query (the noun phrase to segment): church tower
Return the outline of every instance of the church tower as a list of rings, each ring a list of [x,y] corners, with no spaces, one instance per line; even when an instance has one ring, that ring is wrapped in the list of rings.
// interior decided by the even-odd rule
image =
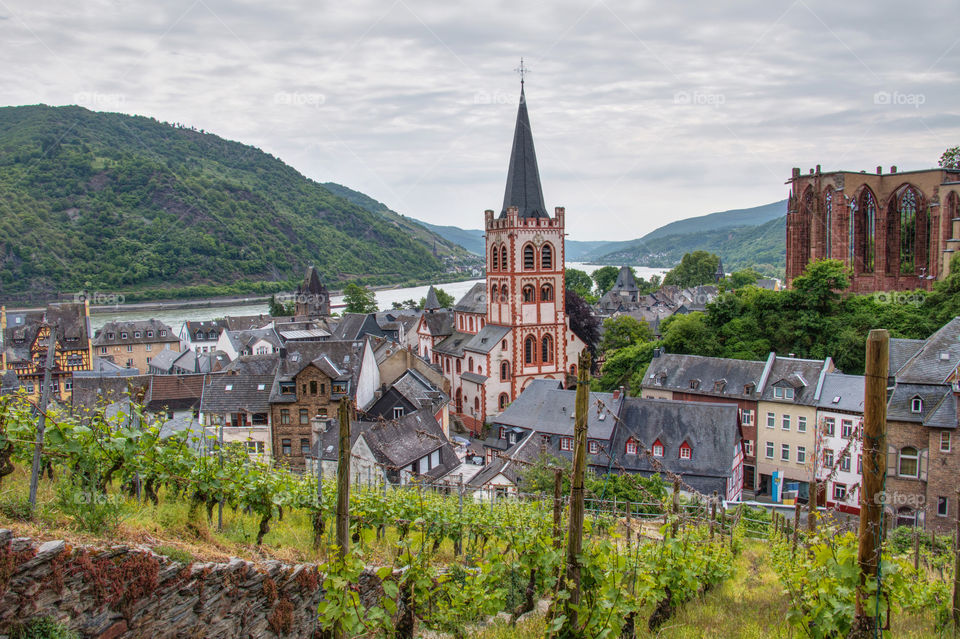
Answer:
[[[564,381],[566,373],[575,371],[568,366],[585,345],[569,330],[564,303],[564,208],[557,207],[552,218],[548,213],[544,201],[524,89],[521,82],[521,92],[502,208],[498,216],[491,210],[485,211],[487,278],[487,323],[510,328],[510,400],[515,399],[531,379],[548,378]]]

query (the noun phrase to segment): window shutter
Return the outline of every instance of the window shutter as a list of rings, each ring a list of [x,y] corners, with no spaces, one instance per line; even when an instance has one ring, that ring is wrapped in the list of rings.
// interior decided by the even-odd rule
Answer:
[[[923,449],[925,450],[920,451],[919,460],[919,471],[918,476],[920,480],[927,481],[927,471],[928,449]]]
[[[898,450],[893,446],[888,446],[887,457],[887,464],[886,475],[889,477],[896,477],[898,469]]]

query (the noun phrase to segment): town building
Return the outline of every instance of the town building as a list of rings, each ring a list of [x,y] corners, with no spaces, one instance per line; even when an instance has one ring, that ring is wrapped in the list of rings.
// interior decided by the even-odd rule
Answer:
[[[478,433],[488,420],[505,409],[535,379],[553,379],[563,384],[568,374],[576,375],[576,359],[586,345],[570,329],[564,302],[564,260],[565,210],[557,206],[552,218],[545,207],[525,96],[522,87],[502,209],[497,216],[492,209],[485,211],[486,280],[469,291],[454,307],[451,333],[438,342],[439,331],[446,330],[446,320],[431,321],[432,309],[426,309],[419,328],[421,355],[441,367],[450,382],[456,415],[470,431]]]
[[[90,323],[88,302],[49,304],[44,311],[7,311],[5,307],[0,308],[0,376],[9,371],[15,371],[20,387],[35,401],[40,399],[51,329],[55,331],[55,350],[53,367],[51,371],[51,396],[54,401],[70,403],[73,387],[73,372],[92,370],[94,357],[91,342],[92,333]],[[7,388],[13,385],[7,382]]]
[[[165,349],[179,352],[181,348],[180,339],[169,326],[155,319],[132,321],[110,321],[97,331],[93,341],[94,354],[101,359],[109,359],[119,365],[136,370],[143,374],[148,373],[152,357]]]
[[[843,171],[821,172],[819,165],[807,175],[802,175],[799,168],[793,168],[788,202],[786,279],[788,287],[802,273],[810,261],[827,258],[840,260],[852,270],[851,291],[862,293],[880,291],[930,289],[933,282],[949,275],[950,257],[960,249],[960,170],[945,168],[900,172],[894,167],[885,174],[879,166],[875,173]]]
[[[277,353],[284,344],[272,325],[264,328],[237,330],[227,329],[222,332],[217,343],[216,350],[224,353],[231,361],[241,356],[262,355]]]
[[[320,279],[319,274],[315,267],[311,265],[307,269],[304,280],[298,287],[295,293],[295,314],[298,319],[324,318],[330,316],[330,297],[327,289]]]
[[[862,448],[861,443],[864,401],[864,377],[859,375],[848,375],[836,372],[826,374],[817,407],[816,454],[812,459],[816,465],[816,477],[821,483],[821,501],[829,508],[856,515],[860,512],[859,502],[862,474]]]
[[[225,329],[224,322],[220,320],[212,320],[208,321],[185,321],[182,325],[178,335],[184,350],[192,350],[199,354],[215,351],[221,334]]]
[[[222,436],[224,443],[240,442],[252,453],[269,457],[274,454],[271,438],[271,393],[279,362],[279,355],[242,356],[231,362],[221,373],[206,376],[202,393],[200,418],[210,437],[215,438]]]

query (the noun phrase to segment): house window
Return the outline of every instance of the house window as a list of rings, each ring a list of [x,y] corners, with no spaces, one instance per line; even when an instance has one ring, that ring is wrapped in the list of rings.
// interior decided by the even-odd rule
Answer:
[[[777,399],[785,399],[790,400],[794,399],[794,389],[787,387],[774,387],[774,397]]]
[[[597,454],[599,451],[599,446],[598,442],[594,441],[588,441],[588,452],[591,454]]]
[[[837,501],[843,501],[846,497],[846,485],[841,483],[833,483],[833,499]]]
[[[862,454],[858,454],[857,459],[857,471],[855,471],[859,474],[862,474]]]
[[[548,446],[550,443],[550,436],[548,435],[541,434],[540,439],[542,447],[543,446]]]
[[[139,331],[135,331],[134,336],[135,339],[140,339],[141,335],[141,332]]]
[[[529,285],[525,285],[522,289],[522,301],[525,303],[531,303],[535,302],[535,295],[533,286]]]
[[[305,456],[310,454],[310,440],[307,438],[301,438],[300,443],[301,441],[301,455]]]
[[[853,424],[852,420],[845,419],[841,421],[841,437],[848,439],[852,436],[853,430]]]
[[[805,463],[806,454],[805,450],[805,446],[797,446],[797,454],[796,459],[797,463],[801,464]]]
[[[922,399],[918,397],[914,397],[911,401],[911,413],[922,413],[923,409],[923,403]]]
[[[753,410],[741,410],[741,422],[743,426],[753,426]]]
[[[131,353],[129,352],[133,352],[133,346],[131,345],[127,345],[126,348],[126,352]]]
[[[498,401],[499,410],[503,412],[509,403],[509,396],[505,393],[500,393]]]
[[[267,426],[268,422],[267,413],[254,413],[252,417],[252,424],[255,426]]]
[[[291,455],[292,450],[291,447],[291,439],[282,439],[281,444],[282,455]]]
[[[693,379],[689,381],[689,387],[691,390],[695,390],[699,388],[700,383],[700,379]]]
[[[478,411],[479,411],[480,407],[480,404],[479,395],[475,397],[474,402],[474,409]]]
[[[160,330],[160,335],[161,337],[165,337],[167,333],[167,331],[165,330]]]
[[[848,473],[851,469],[851,457],[849,453],[843,455],[840,460],[840,470]]]
[[[804,433],[806,432],[806,425],[807,421],[805,416],[798,416],[797,423],[797,432]]]
[[[754,452],[754,445],[752,440],[744,440],[744,452],[746,456],[753,456]]]
[[[122,332],[121,335],[121,339],[126,339],[128,338],[128,334],[126,332]]]
[[[541,266],[542,270],[552,270],[552,248],[550,244],[544,244],[541,250]]]
[[[100,354],[103,355],[107,354],[107,347],[100,347]]]
[[[505,245],[501,245],[500,258],[500,271],[506,271],[507,269],[508,257],[507,253],[507,249]]]
[[[664,457],[664,446],[657,440],[652,447],[652,452],[654,457]]]
[[[787,414],[782,415],[782,430],[786,431],[790,431],[790,426],[791,416]]]
[[[457,373],[461,373],[462,369],[462,367],[461,360],[457,359],[455,363],[456,374]]]
[[[824,434],[827,436],[834,436],[835,432],[835,418],[830,417],[826,417],[824,420]]]
[[[568,437],[562,437],[560,441],[560,450],[565,451],[571,451],[573,447],[573,443],[572,438]]]
[[[774,455],[774,443],[770,441],[765,443],[765,457],[768,459],[773,459]]]
[[[299,409],[299,421],[301,425],[309,424],[309,414],[308,409]]]
[[[126,368],[133,368],[134,364],[133,359],[128,359],[126,362]]]
[[[401,418],[404,414],[404,409],[402,406],[398,406],[393,408],[393,419],[397,419]]]
[[[508,381],[510,374],[510,367],[508,361],[502,361],[500,367],[500,377],[501,381]]]
[[[679,458],[682,459],[688,460],[692,458],[692,448],[685,443],[679,448]]]
[[[919,461],[919,457],[918,450],[913,447],[903,447],[899,452],[898,475],[902,477],[918,477]]]
[[[540,289],[540,302],[548,302],[553,301],[554,297],[553,292],[553,286],[550,284],[543,284]]]
[[[290,425],[290,411],[287,409],[281,409],[280,414],[280,420],[281,424],[286,425]]]
[[[937,515],[941,517],[946,517],[948,514],[948,498],[943,496],[938,497],[937,511]]]
[[[318,391],[318,386],[317,381],[313,380],[311,380],[309,384],[310,384],[310,394],[315,395],[317,395]]]
[[[499,433],[498,438],[501,439],[505,439],[505,430],[504,426],[499,428]]]
[[[536,339],[532,336],[528,336],[524,342],[524,358],[525,364],[534,364],[536,351]]]
[[[781,461],[790,461],[790,444],[781,444]]]
[[[823,464],[825,468],[832,468],[834,465],[834,453],[832,449],[824,449],[823,454]]]
[[[67,391],[72,391],[72,379],[66,379],[64,383],[64,390]]]
[[[146,344],[145,346],[145,350],[149,352],[150,351],[152,351],[152,345],[150,344]]]
[[[152,331],[147,331],[146,335],[148,339],[149,338],[153,338],[154,336],[154,332]]]
[[[553,361],[553,338],[549,335],[544,335],[542,339],[542,356],[541,361],[544,363],[549,363]]]
[[[295,394],[295,383],[291,382],[280,382],[280,390],[281,394]]]
[[[523,247],[523,266],[524,270],[534,270],[536,261],[535,258],[535,252],[534,247],[530,244],[528,244]]]
[[[491,253],[491,270],[495,271],[499,269],[499,249],[497,246],[493,246]]]
[[[625,454],[632,455],[637,455],[637,443],[632,438],[626,442],[625,450]]]
[[[950,452],[951,448],[951,433],[943,430],[940,434],[940,452]]]
[[[774,428],[775,426],[775,414],[772,412],[768,412],[767,415],[767,421],[766,426],[769,428]]]
[[[469,372],[473,372],[474,368],[474,362],[472,356],[468,358],[468,370]]]

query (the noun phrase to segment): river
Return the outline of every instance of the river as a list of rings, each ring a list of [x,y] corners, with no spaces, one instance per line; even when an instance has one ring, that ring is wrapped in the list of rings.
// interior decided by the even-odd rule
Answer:
[[[99,310],[91,314],[92,329],[97,330],[110,321],[128,321],[150,319],[156,319],[172,327],[177,333],[184,321],[206,321],[230,315],[234,316],[268,314],[268,305],[264,302],[252,302],[226,306],[161,310],[124,309],[123,305],[119,305],[109,310]],[[408,299],[418,300],[426,296],[429,285],[412,287],[387,289],[375,291],[377,303],[381,310],[389,310],[394,302],[402,302]],[[476,279],[443,284],[439,287],[459,300],[474,284],[484,280]],[[656,274],[662,275],[668,270],[634,266],[637,276],[647,279]],[[565,266],[592,273],[601,266],[575,262],[570,262]],[[334,307],[343,304],[342,295],[331,296],[331,302]]]

